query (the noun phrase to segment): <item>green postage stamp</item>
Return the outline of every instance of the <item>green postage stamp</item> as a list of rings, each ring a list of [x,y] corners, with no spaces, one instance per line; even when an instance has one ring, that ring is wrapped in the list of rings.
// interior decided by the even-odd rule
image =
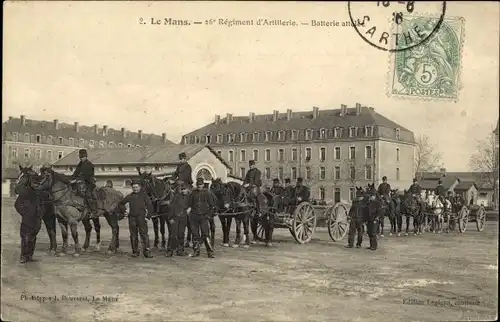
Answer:
[[[445,17],[440,26],[426,41],[416,47],[391,53],[391,58],[388,95],[393,97],[438,100],[458,100],[460,88],[461,61],[464,36],[464,26],[465,22],[463,18],[453,18]],[[405,16],[404,21],[395,27],[397,33],[403,37],[419,38],[432,32],[438,18],[433,17]],[[395,47],[404,48],[401,43]]]

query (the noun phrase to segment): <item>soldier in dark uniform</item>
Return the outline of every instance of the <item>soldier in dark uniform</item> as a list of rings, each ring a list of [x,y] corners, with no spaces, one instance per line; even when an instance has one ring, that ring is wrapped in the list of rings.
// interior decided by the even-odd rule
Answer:
[[[169,210],[170,212],[168,216],[169,237],[167,249],[165,255],[168,257],[172,257],[175,250],[177,256],[188,256],[184,249],[184,239],[187,222],[187,216],[186,211],[189,207],[188,203],[189,199],[189,191],[185,184],[182,185],[177,187],[178,191],[174,195]]]
[[[276,179],[273,179],[273,187],[272,187],[270,192],[273,196],[273,207],[276,211],[277,212],[281,212],[282,210],[282,201],[284,194],[284,189],[280,184],[280,182],[278,178],[274,178]]]
[[[387,177],[385,176],[383,176],[382,180],[383,182],[379,185],[378,190],[377,189],[379,195],[384,197],[385,198],[389,199],[391,190],[391,186],[387,183]]]
[[[106,183],[105,187],[113,188],[113,181],[111,180],[107,180]]]
[[[292,202],[294,198],[294,194],[295,188],[291,183],[291,182],[290,178],[286,178],[285,181],[284,194],[283,201],[284,211],[287,212],[289,211],[287,209]]]
[[[180,164],[178,165],[174,174],[172,178],[172,180],[177,180],[179,184],[185,183],[189,185],[191,187],[193,183],[192,178],[192,170],[191,166],[187,162],[187,158],[186,153],[183,152],[179,154],[179,156]]]
[[[211,192],[204,188],[204,182],[203,178],[197,178],[196,183],[196,187],[192,192],[189,198],[187,212],[189,216],[189,221],[191,225],[191,229],[193,236],[193,257],[198,257],[200,254],[200,243],[202,239],[207,251],[208,257],[213,258],[214,256],[214,250],[210,240],[208,221],[213,212],[216,205]],[[201,230],[201,236],[199,235]]]
[[[138,240],[138,235],[140,235],[143,248],[143,255],[148,258],[152,257],[150,249],[148,231],[148,227],[146,219],[150,219],[152,214],[154,213],[154,208],[150,198],[142,191],[139,181],[134,181],[132,184],[132,188],[133,192],[125,197],[124,199],[119,202],[118,207],[124,212],[125,204],[129,203],[129,212],[128,217],[130,236],[133,257],[137,257],[139,255]]]
[[[293,195],[295,201],[295,205],[297,205],[304,201],[309,201],[310,196],[310,192],[309,188],[303,185],[303,178],[299,177],[297,180]]]
[[[94,166],[87,158],[87,150],[83,149],[79,149],[79,155],[80,161],[71,177],[72,178],[71,183],[74,183],[78,180],[82,180],[86,185],[85,198],[92,214],[96,214],[98,209],[97,208],[97,197],[95,192],[96,184],[95,186],[96,181],[94,173]]]
[[[438,182],[438,186],[435,188],[434,193],[439,199],[442,203],[444,206],[445,201],[446,191],[443,185],[442,186],[442,181],[441,178]]]
[[[257,197],[261,192],[261,184],[262,186],[261,177],[261,171],[256,168],[255,165],[255,161],[250,159],[249,164],[250,169],[247,173],[244,179],[244,183],[243,187],[248,188],[248,187],[253,188],[255,189],[253,194],[254,194],[253,198],[256,205],[257,211],[258,212],[260,212],[259,202]]]
[[[425,210],[425,203],[423,199],[422,201],[422,197],[421,194],[422,190],[416,178],[413,179],[413,183],[409,188],[409,193],[413,195],[416,199],[421,208],[421,212],[424,212]]]
[[[348,234],[348,243],[345,247],[349,248],[353,248],[355,236],[357,232],[357,239],[356,248],[360,248],[362,244],[364,230],[365,216],[364,214],[366,206],[366,201],[364,200],[364,196],[360,195],[361,192],[358,191],[358,195],[356,197],[350,210],[350,219]]]

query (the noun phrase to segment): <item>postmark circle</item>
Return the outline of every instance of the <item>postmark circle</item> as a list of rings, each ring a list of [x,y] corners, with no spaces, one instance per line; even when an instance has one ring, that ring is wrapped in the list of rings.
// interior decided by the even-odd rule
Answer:
[[[446,10],[446,1],[437,2],[395,1],[386,1],[358,2],[348,1],[348,11],[351,24],[359,36],[367,43],[371,46],[380,50],[391,52],[397,52],[409,50],[418,46],[424,43],[433,37],[440,28],[445,16]],[[427,16],[433,16],[429,20],[432,24],[431,28],[426,25],[427,32],[423,32],[419,26],[415,26],[411,34],[402,32],[397,27],[406,19],[426,17]]]

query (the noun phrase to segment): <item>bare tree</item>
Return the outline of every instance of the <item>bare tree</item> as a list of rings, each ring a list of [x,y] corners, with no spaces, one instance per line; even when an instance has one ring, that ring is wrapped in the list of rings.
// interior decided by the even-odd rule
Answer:
[[[493,187],[495,186],[495,182],[497,179],[497,174],[495,173],[496,165],[497,160],[495,156],[495,133],[490,133],[486,139],[480,140],[477,143],[477,148],[475,153],[471,157],[469,163],[469,167],[471,171],[477,172],[481,172],[481,179],[482,183],[486,183]]]
[[[416,143],[416,148],[414,162],[415,173],[415,177],[420,178],[422,177],[424,172],[432,172],[438,169],[438,168],[441,163],[441,153],[437,152],[435,147],[430,141],[429,137],[426,135],[422,135],[417,138]]]

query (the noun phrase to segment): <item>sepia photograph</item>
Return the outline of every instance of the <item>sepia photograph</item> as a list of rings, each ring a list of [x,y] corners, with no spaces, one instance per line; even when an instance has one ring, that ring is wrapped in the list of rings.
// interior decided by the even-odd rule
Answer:
[[[1,320],[6,321],[490,321],[498,320],[499,100],[500,3],[482,1],[340,1],[336,2],[246,1],[7,1],[3,2],[1,270]]]

